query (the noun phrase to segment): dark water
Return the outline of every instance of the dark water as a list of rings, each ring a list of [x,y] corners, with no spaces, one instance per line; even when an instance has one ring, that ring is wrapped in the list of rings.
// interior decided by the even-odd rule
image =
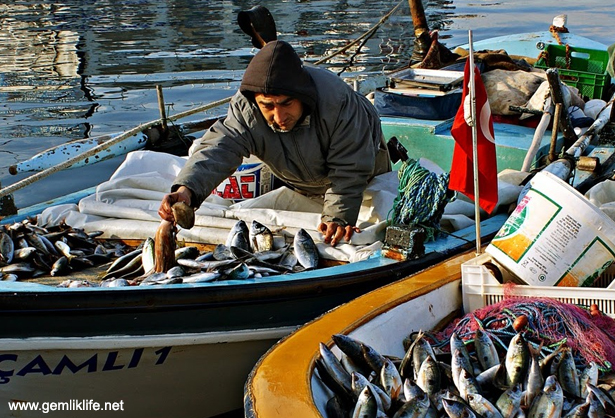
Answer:
[[[4,187],[32,174],[9,175],[8,167],[48,148],[71,140],[121,132],[159,117],[155,85],[162,85],[167,112],[172,115],[232,95],[255,49],[236,23],[237,13],[258,4],[247,1],[167,0],[100,0],[93,2],[74,0],[51,2],[27,0],[0,2],[0,184]],[[530,0],[485,2],[432,0],[424,3],[430,28],[440,30],[440,39],[450,45],[466,42],[468,28],[473,30],[475,39],[516,32],[548,29],[554,14],[569,14],[568,28],[572,31],[610,44],[615,23],[615,4],[603,0],[534,2]],[[328,0],[296,1],[261,1],[270,10],[276,21],[278,38],[289,41],[306,61],[315,62],[364,34],[398,3],[390,0]],[[413,41],[413,31],[408,2],[402,1],[399,8],[358,51],[354,49],[329,61],[325,66],[347,75],[391,70],[409,58]],[[108,178],[121,161],[122,157],[81,169],[65,170],[14,193],[18,208],[90,186]],[[214,116],[224,113],[224,107],[208,112]]]

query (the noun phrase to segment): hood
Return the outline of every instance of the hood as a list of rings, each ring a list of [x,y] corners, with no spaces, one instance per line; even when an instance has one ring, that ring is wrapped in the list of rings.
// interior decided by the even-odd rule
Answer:
[[[253,57],[244,74],[240,87],[240,92],[246,96],[252,99],[254,93],[260,93],[278,95],[284,95],[298,99],[311,110],[315,109],[317,101],[317,92],[313,80],[304,67],[301,60],[291,45],[283,41],[273,41],[268,43]]]

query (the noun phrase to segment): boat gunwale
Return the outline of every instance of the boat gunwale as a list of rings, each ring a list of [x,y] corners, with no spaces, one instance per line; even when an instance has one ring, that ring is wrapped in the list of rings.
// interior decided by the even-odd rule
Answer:
[[[418,298],[442,287],[457,282],[461,283],[461,263],[469,260],[476,255],[474,250],[463,253],[363,295],[330,311],[307,323],[278,342],[261,357],[252,370],[245,385],[244,398],[244,409],[246,418],[284,416],[284,412],[294,411],[294,416],[311,417],[321,417],[313,401],[311,379],[318,354],[318,343],[322,342],[329,346],[333,344],[331,336],[336,333],[347,334],[394,307]],[[293,400],[283,396],[274,396],[269,390],[269,375],[273,376],[271,385],[280,388],[295,382]],[[268,400],[262,410],[255,402],[255,398]],[[282,371],[276,366],[276,362],[294,365]],[[356,319],[350,322],[344,322],[347,317]],[[346,323],[342,328],[339,323]]]

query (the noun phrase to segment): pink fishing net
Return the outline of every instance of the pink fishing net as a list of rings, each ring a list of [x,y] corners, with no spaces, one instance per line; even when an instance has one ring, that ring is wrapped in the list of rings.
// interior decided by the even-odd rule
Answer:
[[[555,299],[540,297],[525,298],[506,295],[502,301],[476,310],[454,321],[441,332],[432,335],[435,344],[440,343],[442,349],[447,350],[450,337],[454,331],[470,346],[477,329],[481,329],[492,337],[499,349],[505,351],[511,339],[517,332],[513,326],[516,319],[523,315],[527,318],[527,325],[519,330],[530,344],[541,348],[544,356],[562,345],[566,345],[571,348],[577,362],[582,363],[596,362],[603,371],[610,370],[615,361],[615,320],[607,315],[589,307],[585,307],[559,301]]]

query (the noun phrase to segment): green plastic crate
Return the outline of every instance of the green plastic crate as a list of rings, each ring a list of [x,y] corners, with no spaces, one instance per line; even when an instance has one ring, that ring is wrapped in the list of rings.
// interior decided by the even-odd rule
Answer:
[[[609,57],[607,50],[599,50],[570,47],[567,55],[566,46],[549,44],[541,54],[534,67],[545,69],[550,68],[557,68],[559,75],[561,81],[570,86],[578,88],[582,96],[592,99],[597,98],[602,99],[610,82],[610,77],[606,71]]]

